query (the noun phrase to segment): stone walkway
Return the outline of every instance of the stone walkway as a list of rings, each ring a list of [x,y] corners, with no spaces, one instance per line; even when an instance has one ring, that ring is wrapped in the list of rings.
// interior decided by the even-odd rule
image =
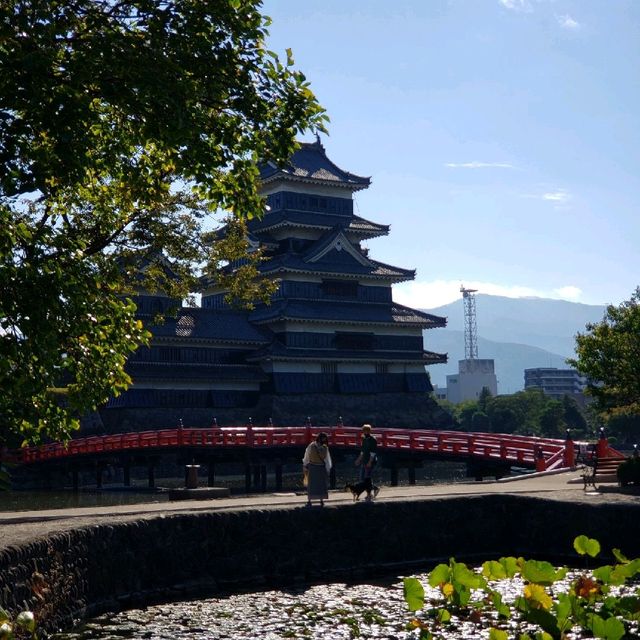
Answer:
[[[294,493],[267,493],[267,494],[235,496],[216,499],[175,501],[34,511],[0,512],[0,548],[20,544],[55,533],[86,526],[120,523],[135,520],[198,512],[256,509],[280,509],[305,508],[307,496]],[[621,489],[613,484],[599,486],[597,490],[584,491],[579,471],[568,472],[533,474],[524,477],[482,482],[458,483],[447,485],[383,487],[375,502],[430,500],[463,495],[498,494],[523,494],[546,499],[575,502],[583,501],[595,504],[605,502],[640,502],[640,495],[637,488]],[[351,495],[341,491],[332,491],[324,508],[353,504]],[[365,503],[356,507],[369,506]]]

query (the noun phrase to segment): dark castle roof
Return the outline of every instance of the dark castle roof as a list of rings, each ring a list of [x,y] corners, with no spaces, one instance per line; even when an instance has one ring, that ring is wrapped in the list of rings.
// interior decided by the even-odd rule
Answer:
[[[247,313],[242,311],[182,307],[176,317],[167,317],[163,323],[151,327],[155,338],[186,338],[197,340],[250,344],[262,344],[270,342],[271,338],[267,336],[263,330],[251,324],[248,320]]]
[[[291,181],[330,185],[347,188],[354,191],[366,188],[370,185],[370,178],[359,176],[343,170],[338,167],[326,156],[325,150],[319,139],[313,143],[300,143],[300,147],[292,156],[289,162],[284,167],[279,167],[270,162],[260,166],[260,178],[264,185],[282,178]]]
[[[353,215],[349,216],[302,211],[280,210],[266,214],[261,220],[254,219],[250,221],[248,226],[251,233],[256,235],[263,234],[281,227],[312,228],[322,230],[340,226],[351,233],[365,236],[369,238],[388,234],[390,226],[370,221],[358,216]]]
[[[335,276],[339,275],[359,277],[366,276],[378,279],[395,281],[412,280],[415,276],[415,271],[403,269],[369,259],[371,266],[360,264],[354,261],[348,264],[344,263],[331,263],[327,261],[319,263],[306,262],[303,257],[297,254],[288,253],[274,257],[260,266],[260,270],[263,274],[278,272],[293,272]]]
[[[308,322],[329,322],[362,324],[407,325],[417,325],[425,328],[446,327],[446,318],[432,315],[395,303],[380,304],[324,300],[321,305],[314,301],[295,299],[277,301],[270,306],[261,308],[251,313],[250,318],[251,322],[258,324],[265,324],[280,320],[300,320]]]
[[[380,351],[372,352],[368,350],[342,349],[337,350],[296,348],[288,347],[277,342],[264,347],[247,357],[247,360],[256,362],[267,359],[278,360],[300,360],[323,361],[381,361],[415,363],[429,365],[447,362],[447,355],[428,351]]]

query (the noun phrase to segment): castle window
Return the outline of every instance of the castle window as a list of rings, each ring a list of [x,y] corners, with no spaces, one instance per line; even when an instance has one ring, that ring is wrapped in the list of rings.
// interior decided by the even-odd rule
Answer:
[[[327,280],[323,280],[322,285],[323,295],[328,296],[346,298],[357,298],[358,286],[357,281]]]
[[[337,374],[337,363],[333,362],[324,362],[326,363],[321,363],[321,370],[322,374],[326,374],[333,375]]]
[[[374,334],[369,333],[337,332],[335,338],[335,345],[337,349],[352,350],[370,350],[374,348]]]

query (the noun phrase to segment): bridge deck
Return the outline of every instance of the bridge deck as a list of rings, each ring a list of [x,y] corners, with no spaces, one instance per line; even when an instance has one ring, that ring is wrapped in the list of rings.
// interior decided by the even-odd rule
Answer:
[[[328,432],[330,448],[359,449],[361,432],[359,428],[339,426],[329,427],[275,427],[181,428],[88,437],[73,439],[67,445],[56,443],[22,449],[16,453],[17,460],[25,465],[46,461],[133,452],[167,451],[185,448],[214,451],[233,449],[267,450],[277,448],[304,448],[320,430]],[[506,434],[384,428],[375,430],[380,451],[438,455],[466,459],[492,460],[535,469],[539,471],[573,466],[575,445],[573,441]]]

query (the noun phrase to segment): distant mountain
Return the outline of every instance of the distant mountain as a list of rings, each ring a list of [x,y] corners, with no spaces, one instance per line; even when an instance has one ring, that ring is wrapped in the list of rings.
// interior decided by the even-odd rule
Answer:
[[[524,388],[524,369],[535,367],[566,367],[565,359],[574,355],[575,335],[584,330],[587,322],[598,322],[603,318],[606,307],[602,305],[590,305],[540,298],[509,298],[484,294],[476,294],[476,315],[478,339],[478,356],[495,360],[499,393],[512,393]],[[449,318],[447,328],[424,331],[425,348],[431,351],[448,353],[449,361],[447,365],[436,365],[429,367],[433,384],[446,387],[446,375],[457,373],[459,360],[464,358],[464,318],[463,303],[461,299],[447,305],[424,311]]]

